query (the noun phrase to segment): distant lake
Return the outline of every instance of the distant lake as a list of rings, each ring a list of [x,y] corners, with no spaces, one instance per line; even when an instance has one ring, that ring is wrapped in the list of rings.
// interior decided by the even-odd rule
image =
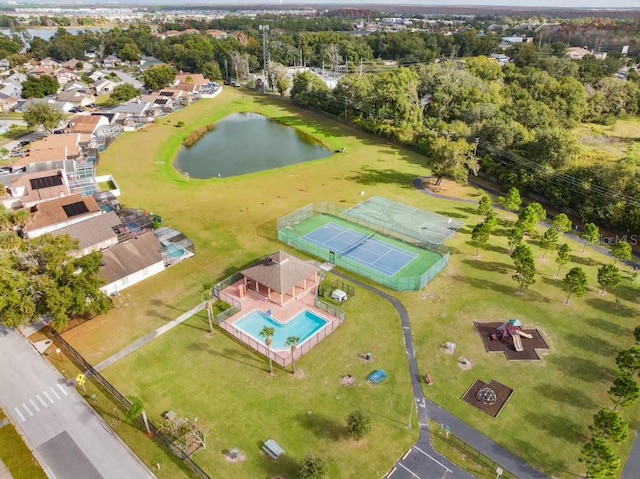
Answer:
[[[224,178],[282,167],[328,157],[334,153],[325,148],[312,137],[293,128],[282,125],[261,115],[253,113],[235,113],[218,122],[214,130],[204,135],[200,141],[190,148],[183,147],[175,161],[176,168],[194,178],[206,179],[220,176]]]
[[[49,41],[53,36],[57,30],[56,28],[30,28],[25,30],[33,37],[39,37],[44,40]],[[65,30],[71,34],[75,35],[80,32],[85,31],[107,31],[111,28],[95,27],[79,27],[77,28],[68,28]],[[0,29],[0,32],[10,37],[12,30],[8,29]]]

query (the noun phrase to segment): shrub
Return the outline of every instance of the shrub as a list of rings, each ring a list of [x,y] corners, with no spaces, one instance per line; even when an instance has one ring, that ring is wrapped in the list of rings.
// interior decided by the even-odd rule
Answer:
[[[183,144],[186,148],[190,148],[196,144],[201,138],[209,132],[215,129],[215,124],[210,124],[205,126],[194,131],[185,138]]]

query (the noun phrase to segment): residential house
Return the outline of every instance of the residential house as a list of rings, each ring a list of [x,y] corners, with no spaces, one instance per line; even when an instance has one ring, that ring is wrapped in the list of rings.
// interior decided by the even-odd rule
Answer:
[[[8,77],[3,80],[0,89],[0,93],[2,93],[19,99],[22,98],[22,83],[28,78],[26,74],[20,73],[14,73]]]
[[[4,113],[12,111],[17,107],[18,103],[18,99],[12,96],[7,95],[0,91],[0,110]]]
[[[151,67],[163,64],[163,62],[155,57],[143,55],[140,60],[140,67],[145,70]]]
[[[569,58],[573,60],[582,60],[585,56],[590,55],[594,56],[597,59],[602,60],[606,59],[607,53],[605,52],[597,53],[589,50],[585,48],[577,47],[571,47],[566,49],[566,53]]]
[[[68,175],[75,175],[77,169],[84,161],[84,149],[88,148],[91,141],[91,134],[67,133],[65,134],[50,135],[39,140],[33,142],[30,147],[28,154],[14,161],[14,167],[24,167],[27,173],[39,172],[56,169],[62,170]]]
[[[175,84],[177,85],[181,83],[193,84],[201,86],[208,85],[211,81],[205,77],[201,74],[187,73],[181,73],[176,75]]]
[[[95,199],[91,196],[83,197],[79,193],[39,203],[29,208],[32,217],[22,230],[24,235],[30,238],[34,238],[102,214],[101,210]]]
[[[26,111],[31,105],[36,104],[43,103],[51,105],[56,107],[63,112],[68,112],[72,107],[73,109],[73,104],[66,102],[60,102],[55,99],[55,96],[49,96],[44,98],[32,98],[23,101],[19,101],[17,106],[15,107],[15,111],[22,112]]]
[[[42,66],[37,66],[28,71],[29,76],[34,76],[39,77],[43,75],[45,75],[54,76],[55,70],[56,69],[46,66],[44,66],[40,65]]]
[[[77,91],[81,93],[90,93],[91,89],[88,84],[80,81],[70,81],[63,86],[63,90],[66,91]]]
[[[93,134],[101,127],[109,125],[109,119],[103,115],[82,115],[74,118],[70,124],[71,126],[69,130],[72,133],[89,134]]]
[[[223,31],[215,29],[207,29],[205,33],[209,36],[215,39],[224,39],[227,37],[227,33]]]
[[[8,59],[4,58],[2,59],[0,59],[0,71],[8,71],[10,68],[11,70],[11,65]]]
[[[84,57],[88,59],[93,59],[97,58],[97,52],[94,50],[84,51]]]
[[[70,90],[68,91],[63,91],[57,95],[56,100],[60,102],[67,102],[73,104],[74,107],[85,107],[95,103],[96,97],[92,94],[81,93],[81,92],[74,90]]]
[[[12,209],[29,208],[41,202],[56,198],[69,195],[70,191],[67,179],[62,170],[49,170],[33,173],[23,174],[13,178],[7,188],[7,194],[0,199],[3,205],[8,209]]]
[[[121,63],[120,59],[116,56],[114,55],[110,55],[106,57],[105,57],[102,62],[103,67],[108,68],[114,68],[120,65]]]
[[[111,93],[111,92],[116,85],[115,83],[105,78],[97,81],[92,85],[97,95],[107,94]]]
[[[61,68],[54,71],[53,75],[58,81],[61,85],[73,81],[78,81],[81,79],[80,75],[71,70],[65,68]]]
[[[100,80],[109,75],[107,74],[109,73],[99,70],[95,70],[88,75],[88,78],[92,79],[95,82]]]
[[[500,66],[503,66],[510,62],[510,57],[504,54],[491,54],[490,57],[496,60]]]
[[[249,37],[244,32],[240,31],[236,31],[229,34],[230,36],[234,36],[237,40],[239,44],[243,46],[247,46],[249,42]]]
[[[105,250],[118,244],[118,235],[116,231],[123,223],[115,212],[109,212],[89,218],[51,232],[52,236],[67,235],[79,241],[79,249],[76,256],[84,256],[94,251]]]
[[[70,70],[77,70],[77,66],[75,66],[79,63],[84,63],[84,62],[75,58],[73,58],[63,63],[62,64],[62,68],[64,68]]]
[[[108,284],[100,288],[106,295],[117,295],[122,290],[163,271],[165,267],[162,255],[163,247],[151,230],[138,236],[113,246],[103,253],[101,276]]]
[[[53,70],[61,67],[61,63],[58,61],[50,57],[47,57],[39,62],[39,66],[49,68]]]

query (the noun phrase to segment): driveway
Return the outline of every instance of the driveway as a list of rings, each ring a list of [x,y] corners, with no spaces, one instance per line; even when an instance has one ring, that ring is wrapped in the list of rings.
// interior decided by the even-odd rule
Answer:
[[[134,479],[155,477],[146,467],[95,412],[61,374],[47,362],[25,338],[15,331],[0,330],[0,404],[21,434],[49,477],[61,479],[71,478],[98,479]]]

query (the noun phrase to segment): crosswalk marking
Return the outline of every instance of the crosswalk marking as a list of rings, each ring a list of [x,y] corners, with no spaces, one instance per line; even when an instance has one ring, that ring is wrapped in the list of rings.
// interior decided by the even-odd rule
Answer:
[[[23,423],[24,422],[27,421],[21,412],[16,406],[14,409],[17,414]]]
[[[38,407],[33,399],[29,399],[29,401],[33,407],[36,411],[36,412],[40,412],[40,408]]]
[[[48,404],[39,396],[41,395],[36,395],[37,398],[40,402],[45,408],[48,408]]]
[[[67,396],[68,394],[66,390],[64,390],[64,388],[59,384],[57,384],[57,386],[64,395]]]
[[[43,391],[43,394],[52,405],[54,402],[53,400],[49,395],[47,391]]]
[[[31,417],[33,417],[33,414],[26,404],[26,402],[25,404],[23,401],[22,406]]]
[[[50,388],[51,393],[58,399],[60,399],[60,397],[56,391],[52,388]]]

